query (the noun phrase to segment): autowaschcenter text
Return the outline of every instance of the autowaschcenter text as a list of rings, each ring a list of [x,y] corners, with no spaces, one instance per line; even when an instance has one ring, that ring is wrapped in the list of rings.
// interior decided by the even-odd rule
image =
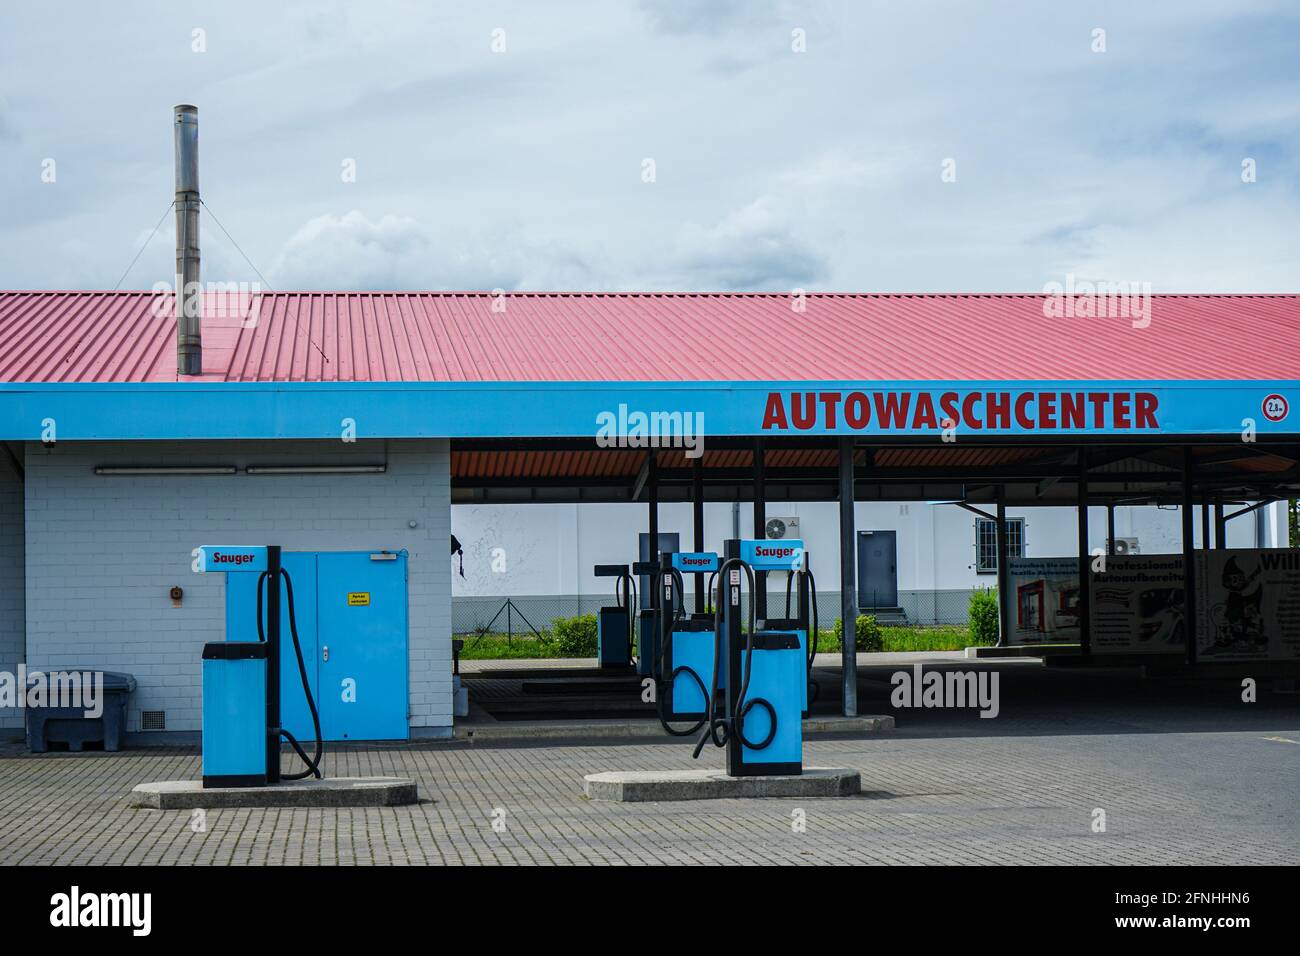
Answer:
[[[958,429],[974,431],[1149,430],[1158,429],[1159,398],[1153,393],[1138,391],[1007,391],[957,391],[843,391],[769,392],[762,420],[762,431],[837,430],[842,428],[911,431]]]

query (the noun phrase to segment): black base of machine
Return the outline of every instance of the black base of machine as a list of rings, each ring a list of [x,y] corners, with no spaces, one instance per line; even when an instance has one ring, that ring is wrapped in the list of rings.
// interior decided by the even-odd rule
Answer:
[[[802,763],[798,762],[765,763],[743,762],[733,765],[732,761],[728,759],[727,774],[734,777],[745,776],[788,775],[802,775]]]
[[[261,774],[251,774],[247,775],[203,775],[202,780],[203,789],[224,788],[244,788],[265,786],[268,782],[266,776]]]

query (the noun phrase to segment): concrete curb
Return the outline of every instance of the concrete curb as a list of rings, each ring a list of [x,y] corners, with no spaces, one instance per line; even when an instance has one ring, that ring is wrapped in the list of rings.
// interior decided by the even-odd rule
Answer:
[[[489,723],[459,722],[454,728],[455,739],[476,741],[517,742],[546,740],[633,739],[672,739],[655,719],[576,721],[494,721]],[[887,714],[855,717],[811,717],[803,721],[803,735],[841,734],[852,735],[891,733],[895,730],[895,719]]]
[[[584,776],[585,794],[589,799],[616,802],[665,802],[710,799],[777,797],[823,798],[852,796],[861,792],[861,781],[859,771],[842,768],[804,768],[802,775],[730,777],[721,769],[702,769],[671,771],[649,771],[607,772]]]
[[[138,785],[130,792],[130,807],[160,810],[211,809],[263,807],[374,807],[408,805],[418,802],[417,785],[409,779],[392,777],[340,777],[294,781],[262,787],[204,789],[198,780],[156,782]]]

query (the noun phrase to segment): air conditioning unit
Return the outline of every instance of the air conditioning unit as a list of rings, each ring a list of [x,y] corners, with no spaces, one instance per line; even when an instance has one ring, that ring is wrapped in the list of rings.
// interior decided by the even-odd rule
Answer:
[[[799,517],[772,517],[767,519],[765,527],[765,535],[767,539],[799,538],[800,534]]]
[[[1136,554],[1140,553],[1139,544],[1139,539],[1135,537],[1127,537],[1121,538],[1117,537],[1110,542],[1111,546],[1108,550],[1115,555],[1123,555]]]

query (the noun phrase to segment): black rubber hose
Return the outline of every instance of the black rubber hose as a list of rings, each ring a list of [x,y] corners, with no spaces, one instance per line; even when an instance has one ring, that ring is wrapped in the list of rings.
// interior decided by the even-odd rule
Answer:
[[[291,745],[307,765],[307,769],[297,774],[282,774],[282,779],[289,780],[304,779],[309,776],[321,778],[319,767],[323,754],[323,743],[318,710],[312,694],[296,625],[296,615],[291,578],[287,570],[281,568],[280,574],[284,579],[287,595],[287,606],[291,633],[302,684],[312,718],[315,737],[314,757],[309,759],[303,749],[292,735],[282,728],[278,728],[280,733],[288,739]],[[259,625],[261,616],[259,612]]]
[[[665,731],[671,736],[686,737],[697,733],[704,725],[708,718],[707,704],[708,690],[698,672],[687,665],[677,666],[665,681],[663,677],[665,662],[666,641],[660,640],[653,678],[655,685],[657,717]],[[688,729],[680,730],[671,726],[664,711],[664,695],[662,685],[666,683],[670,688],[680,674],[688,674],[699,687],[706,706],[705,715]],[[673,586],[680,601],[675,610],[673,620],[674,625],[683,618],[685,602],[682,576],[677,569],[673,568],[668,570],[672,577]],[[662,569],[656,573],[653,593],[659,594],[663,573]],[[664,608],[660,605],[659,613],[664,614]],[[670,624],[669,631],[673,630]]]
[[[708,703],[707,720],[708,726],[697,741],[692,756],[697,759],[706,742],[712,741],[718,748],[725,747],[737,718],[744,708],[744,701],[752,671],[751,665],[756,624],[755,578],[751,567],[739,558],[730,558],[723,562],[716,573],[718,584],[715,596],[714,661],[712,688]],[[717,717],[714,712],[720,668],[720,649],[722,637],[722,610],[725,606],[723,590],[726,585],[726,572],[732,564],[743,570],[750,588],[749,627],[744,668],[744,678],[738,693],[734,699],[733,713]]]
[[[635,660],[634,650],[636,645],[636,636],[639,625],[639,618],[638,595],[634,577],[630,573],[625,576],[626,583],[625,594],[628,599],[628,623],[629,629],[627,653],[629,664]]]
[[[736,725],[736,733],[742,743],[751,750],[761,750],[769,746],[775,737],[777,728],[777,717],[775,709],[771,703],[763,698],[755,698],[746,703],[740,715]],[[744,718],[754,706],[762,706],[770,714],[770,727],[767,736],[759,743],[752,743],[745,736],[743,730]]]
[[[256,619],[258,638],[260,643],[266,643],[267,639],[265,633],[263,619],[264,613],[262,591],[264,581],[269,575],[270,571],[262,571],[258,577],[256,587]]]
[[[814,702],[819,698],[820,688],[813,678],[813,667],[818,645],[819,629],[817,598],[815,579],[810,569],[805,569],[804,573],[808,575],[810,590],[810,622],[808,668],[807,674],[809,689],[809,711]]]

